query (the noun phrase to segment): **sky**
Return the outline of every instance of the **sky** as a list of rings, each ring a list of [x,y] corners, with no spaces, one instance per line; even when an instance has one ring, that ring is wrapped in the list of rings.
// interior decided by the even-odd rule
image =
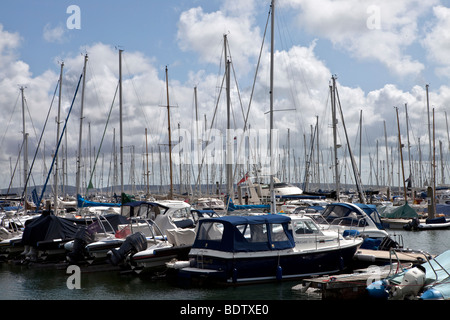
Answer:
[[[3,115],[3,124],[0,130],[0,187],[23,186],[23,161],[19,154],[23,139],[23,124],[20,86],[25,88],[25,132],[29,133],[28,150],[29,165],[37,153],[29,185],[40,185],[45,181],[57,143],[57,113],[59,101],[56,89],[63,62],[63,74],[60,119],[61,129],[68,114],[67,129],[59,155],[66,160],[67,183],[74,186],[81,111],[80,93],[74,94],[83,68],[84,56],[88,55],[82,137],[84,185],[92,173],[95,186],[110,186],[113,180],[113,141],[119,142],[119,106],[115,92],[119,77],[119,50],[123,50],[122,60],[123,90],[123,118],[125,183],[144,181],[146,150],[150,150],[151,183],[168,182],[167,159],[167,115],[166,66],[168,74],[173,150],[176,154],[184,150],[176,143],[195,131],[196,112],[193,88],[197,88],[197,118],[203,126],[224,130],[226,123],[225,91],[220,89],[224,72],[223,42],[225,34],[228,42],[228,57],[232,63],[230,96],[233,129],[242,128],[248,108],[248,125],[255,130],[269,129],[270,23],[264,36],[270,8],[270,0],[150,0],[106,1],[18,0],[2,2],[0,13],[0,105]],[[398,185],[401,177],[396,107],[398,111],[406,178],[412,172],[416,180],[429,178],[430,136],[427,116],[435,112],[435,148],[438,162],[442,143],[442,162],[437,165],[437,183],[448,183],[447,158],[450,149],[446,119],[450,98],[449,76],[450,72],[450,2],[442,0],[366,0],[277,0],[275,8],[274,77],[274,128],[278,130],[278,159],[289,153],[290,164],[279,161],[279,176],[292,182],[303,182],[305,158],[310,149],[311,132],[318,121],[321,180],[330,184],[333,179],[332,133],[329,88],[332,76],[336,76],[338,92],[344,118],[338,120],[339,144],[347,145],[344,129],[345,124],[351,149],[360,168],[363,184],[387,183],[387,171],[392,171],[394,183]],[[351,182],[347,148],[340,148],[341,181]],[[196,170],[192,167],[181,173],[194,180]],[[221,179],[217,171],[209,177],[212,182]],[[209,165],[219,164],[217,155],[209,159]],[[245,169],[240,168],[235,177],[237,183]],[[185,153],[181,161],[192,164]],[[159,173],[160,167],[164,173],[161,181]],[[174,172],[175,180],[179,182],[179,174]],[[37,147],[42,133],[41,146]]]

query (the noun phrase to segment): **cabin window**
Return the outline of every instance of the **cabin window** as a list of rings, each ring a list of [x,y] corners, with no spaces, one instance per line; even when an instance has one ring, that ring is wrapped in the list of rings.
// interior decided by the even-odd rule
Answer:
[[[329,206],[324,211],[323,215],[329,223],[334,224],[353,226],[360,225],[364,226],[367,223],[363,219],[363,215],[349,208],[342,206]]]
[[[278,242],[285,241],[289,241],[282,224],[272,224],[268,225],[271,227],[271,238],[272,242]]]
[[[197,238],[198,240],[217,241],[221,241],[223,233],[223,224],[215,222],[208,222],[201,224],[199,228]]]
[[[188,207],[184,208],[182,208],[177,210],[172,213],[173,218],[189,218],[190,214],[190,208]]]
[[[250,238],[247,239],[248,241],[253,243],[256,242],[267,242],[268,240],[266,224],[254,224],[250,225]]]
[[[300,220],[302,221],[294,221],[293,224],[294,228],[294,232],[296,235],[311,234],[318,233],[319,231],[316,225],[310,221],[304,221]]]

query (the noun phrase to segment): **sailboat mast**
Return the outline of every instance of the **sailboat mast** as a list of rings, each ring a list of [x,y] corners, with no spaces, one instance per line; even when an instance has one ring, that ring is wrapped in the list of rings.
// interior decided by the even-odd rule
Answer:
[[[58,146],[58,144],[60,136],[60,116],[61,106],[62,88],[63,70],[64,66],[64,62],[62,62],[61,65],[60,73],[59,98],[58,104],[57,123],[57,129],[56,146]],[[54,214],[57,215],[58,205],[58,151],[56,148],[55,161],[54,186]]]
[[[332,112],[332,118],[333,136],[334,146],[335,168],[335,172],[336,194],[336,199],[339,203],[340,199],[340,180],[338,164],[339,164],[338,160],[337,149],[337,128],[336,105],[336,94],[335,96],[336,88],[336,79],[333,75],[332,80],[332,86],[330,87],[331,93],[330,91],[331,96]]]
[[[166,85],[167,101],[168,121],[168,128],[169,158],[170,178],[170,182],[169,199],[173,199],[173,181],[172,160],[172,154],[171,135],[170,114],[169,92],[168,79],[168,69],[167,65],[165,69],[166,77]]]
[[[88,55],[86,54],[84,59],[83,78],[82,94],[81,99],[80,121],[79,132],[79,142],[78,147],[77,162],[76,183],[76,191],[77,195],[82,193],[80,191],[81,169],[81,159],[82,139],[83,117],[85,90],[86,68],[86,67],[88,59]]]
[[[149,168],[148,151],[148,141],[147,132],[147,128],[145,128],[145,134],[146,146],[145,144],[146,152],[146,188],[146,194],[147,198],[150,194],[149,189]]]
[[[405,178],[403,160],[402,145],[400,128],[398,112],[398,108],[396,106],[395,110],[396,109],[397,122],[398,130],[399,148],[401,165],[404,190],[404,194],[405,204],[407,203],[407,191],[405,183]]]
[[[22,106],[22,110],[23,132],[23,149],[24,151],[23,155],[24,185],[24,189],[23,194],[25,195],[24,198],[24,206],[27,196],[27,188],[28,166],[28,133],[26,132],[25,111],[25,103],[24,90],[24,86],[20,87],[21,92]]]
[[[427,83],[426,88],[427,108],[428,125],[429,147],[430,152],[429,153],[430,176],[431,183],[430,184],[432,187],[434,183],[433,178],[433,164],[432,157],[433,153],[432,146],[432,140],[431,127],[430,118],[429,101],[429,97],[428,90],[429,86]]]
[[[388,195],[389,199],[391,197],[389,196],[391,184],[390,185],[391,179],[389,165],[389,156],[387,138],[386,123],[384,120],[384,126],[385,144],[386,159],[387,173],[387,177]],[[420,144],[420,139],[419,141],[419,146]]]
[[[194,97],[195,115],[196,135],[195,139],[197,154],[196,153],[197,159],[197,174],[198,176],[196,184],[197,185],[196,190],[198,192],[198,196],[201,196],[201,182],[200,184],[201,178],[200,180],[201,174],[201,143],[199,135],[199,125],[198,108],[197,87],[194,87]]]
[[[123,127],[122,123],[123,107],[122,85],[122,54],[123,50],[121,48],[119,51],[119,103],[120,125],[120,158],[120,169],[121,191],[121,199],[123,198],[124,190],[123,164]]]
[[[276,210],[275,206],[274,179],[274,162],[273,158],[276,156],[273,153],[273,112],[274,94],[273,90],[274,80],[274,30],[275,17],[274,19],[275,11],[275,0],[272,0],[271,9],[271,37],[270,60],[270,120],[270,137],[269,146],[270,152],[269,150],[270,164],[270,196],[271,200],[270,203],[271,213],[274,214]]]
[[[227,36],[225,33],[224,38],[224,54],[225,58],[226,86],[227,108],[227,123],[226,146],[226,167],[227,189],[227,193],[229,197],[233,197],[233,186],[232,163],[232,152],[231,148],[232,144],[231,133],[231,119],[230,84],[230,60],[228,59],[227,48]]]

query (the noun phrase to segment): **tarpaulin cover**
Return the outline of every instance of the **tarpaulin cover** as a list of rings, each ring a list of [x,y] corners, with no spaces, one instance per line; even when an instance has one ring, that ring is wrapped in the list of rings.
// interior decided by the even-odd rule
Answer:
[[[45,212],[40,216],[30,221],[26,226],[23,233],[22,238],[22,244],[27,245],[36,246],[39,241],[51,240],[54,239],[69,239],[73,238],[78,228],[76,224],[64,218],[58,217],[54,215],[47,212]]]

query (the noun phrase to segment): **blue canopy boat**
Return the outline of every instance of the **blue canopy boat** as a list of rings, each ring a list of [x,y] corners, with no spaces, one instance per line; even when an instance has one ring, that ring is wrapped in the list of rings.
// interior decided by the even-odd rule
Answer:
[[[322,230],[311,218],[304,216],[266,215],[257,215],[253,216],[227,216],[219,218],[208,218],[200,220],[195,241],[189,254],[190,260],[190,266],[181,268],[177,274],[181,285],[183,282],[194,283],[196,279],[210,280],[214,282],[231,283],[239,283],[259,281],[274,281],[278,280],[309,277],[315,275],[336,273],[346,268],[351,262],[356,251],[362,242],[361,238],[345,239],[336,232]]]

